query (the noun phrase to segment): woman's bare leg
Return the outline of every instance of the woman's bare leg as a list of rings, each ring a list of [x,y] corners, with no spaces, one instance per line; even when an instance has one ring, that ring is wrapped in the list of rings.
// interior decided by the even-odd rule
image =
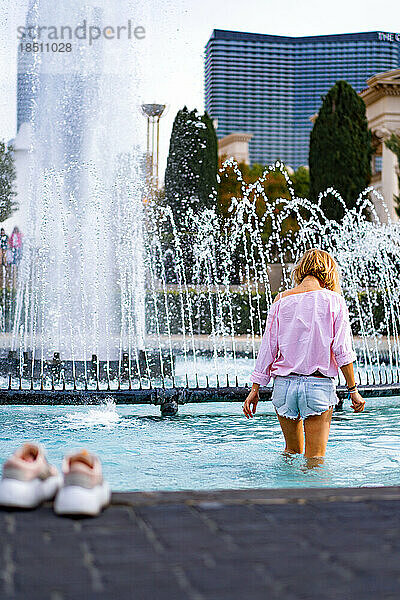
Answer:
[[[279,421],[285,440],[286,444],[285,451],[289,453],[296,453],[303,454],[304,441],[303,424],[302,419],[298,418],[296,420],[280,416],[277,412],[277,414]]]
[[[311,459],[324,457],[326,452],[326,448],[328,440],[333,409],[332,407],[320,415],[317,415],[308,417],[304,420],[305,440],[305,457]]]

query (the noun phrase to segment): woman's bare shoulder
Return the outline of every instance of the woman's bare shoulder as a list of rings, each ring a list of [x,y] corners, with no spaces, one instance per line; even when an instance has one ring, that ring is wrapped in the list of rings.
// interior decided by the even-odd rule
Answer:
[[[303,292],[300,290],[298,290],[297,286],[293,288],[291,288],[289,289],[279,293],[275,299],[276,300],[282,298],[280,297],[285,297],[298,294]]]
[[[286,290],[282,292],[278,292],[275,297],[272,303],[272,304],[276,304],[281,298],[285,297],[291,293],[291,290]]]
[[[277,303],[281,298],[286,296],[289,290],[286,290],[282,292],[278,292],[275,297],[272,304]]]
[[[294,295],[301,295],[309,292],[307,291],[299,290],[297,286],[284,291],[276,295],[274,302],[277,302],[279,299]],[[342,295],[335,291],[324,288],[322,289],[314,290],[309,290],[312,292],[328,292],[332,297],[344,300]]]
[[[282,292],[278,292],[275,297],[273,301],[273,304],[279,301],[282,297],[286,297],[287,295],[291,295],[292,292],[293,294],[292,290],[286,290]]]

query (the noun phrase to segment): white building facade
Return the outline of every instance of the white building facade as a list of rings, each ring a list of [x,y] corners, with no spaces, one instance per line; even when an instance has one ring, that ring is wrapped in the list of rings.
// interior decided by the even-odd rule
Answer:
[[[374,155],[372,161],[372,177],[371,184],[383,197],[391,220],[398,222],[399,218],[395,209],[396,205],[394,197],[399,195],[398,174],[398,161],[396,155],[386,146],[385,141],[389,139],[393,133],[400,136],[400,69],[380,73],[370,78],[367,82],[368,87],[364,90],[360,94],[366,105],[368,123],[373,137]],[[375,207],[382,222],[388,222],[388,215],[380,202],[375,199]]]

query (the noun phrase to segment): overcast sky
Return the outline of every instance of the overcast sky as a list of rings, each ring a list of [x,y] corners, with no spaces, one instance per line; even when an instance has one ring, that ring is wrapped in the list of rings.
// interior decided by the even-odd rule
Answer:
[[[163,0],[141,0],[140,4],[131,3],[131,9],[121,16],[121,22],[128,18],[146,28],[146,38],[141,42],[147,57],[145,64],[147,75],[142,85],[142,100],[162,102],[168,104],[168,113],[161,123],[161,162],[164,167],[172,122],[177,110],[186,104],[190,108],[204,109],[203,92],[203,58],[204,46],[214,28],[294,36],[315,35],[369,31],[393,31],[399,14],[398,0],[336,0],[332,3],[319,0],[287,0],[280,2],[269,0],[232,0],[225,2],[218,0],[172,0],[168,3]],[[0,43],[0,138],[8,140],[15,135],[16,26],[24,24],[27,0],[1,0]],[[56,5],[59,1],[64,4],[66,0],[53,0]],[[106,0],[110,3],[118,0]]]

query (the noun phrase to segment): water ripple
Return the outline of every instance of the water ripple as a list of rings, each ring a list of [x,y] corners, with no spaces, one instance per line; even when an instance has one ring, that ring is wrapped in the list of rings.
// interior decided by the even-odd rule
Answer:
[[[101,456],[106,476],[114,488],[122,490],[246,488],[259,487],[302,487],[391,485],[400,484],[400,421],[399,398],[370,400],[366,413],[357,416],[348,409],[334,415],[325,463],[317,468],[309,469],[303,457],[288,457],[283,454],[283,439],[277,419],[268,403],[261,404],[258,414],[250,422],[244,418],[239,404],[228,403],[182,406],[177,417],[164,419],[159,416],[159,408],[152,406],[117,406],[111,402],[98,406],[30,407],[0,407],[0,463],[21,442],[28,439],[41,441],[46,445],[50,459],[60,465],[64,453],[80,447],[87,447]]]

